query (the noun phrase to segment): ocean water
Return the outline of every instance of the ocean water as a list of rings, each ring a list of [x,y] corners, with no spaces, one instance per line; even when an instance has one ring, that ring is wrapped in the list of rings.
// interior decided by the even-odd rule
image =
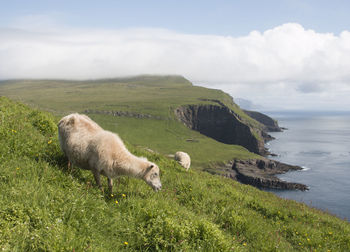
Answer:
[[[273,192],[281,197],[303,202],[314,207],[324,210],[341,218],[350,221],[350,113],[294,112],[264,112],[278,121],[280,126],[289,128],[283,132],[269,133],[277,139],[266,144],[267,149],[279,156],[270,158],[286,163],[302,166],[305,169],[301,171],[290,172],[279,176],[283,180],[302,183],[310,187],[310,190],[305,192],[297,191],[277,191],[273,190]]]

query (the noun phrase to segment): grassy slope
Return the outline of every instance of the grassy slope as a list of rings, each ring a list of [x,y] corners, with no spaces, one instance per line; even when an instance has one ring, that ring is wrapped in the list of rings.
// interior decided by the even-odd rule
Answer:
[[[0,86],[0,94],[25,102],[50,111],[59,116],[72,112],[81,112],[87,109],[113,111],[126,111],[160,116],[163,120],[149,119],[139,119],[123,117],[116,117],[104,115],[91,115],[92,118],[98,122],[105,128],[118,133],[124,139],[133,144],[151,148],[162,154],[170,154],[182,149],[191,155],[194,167],[202,167],[211,162],[216,162],[238,158],[252,158],[257,156],[239,146],[223,144],[188,129],[174,118],[174,109],[179,106],[190,104],[216,104],[208,99],[219,100],[232,109],[245,121],[256,127],[260,127],[259,123],[249,117],[234,104],[231,97],[223,91],[194,86],[188,81],[182,77],[176,76],[139,76],[134,78],[77,82],[73,81],[33,80],[3,82]],[[185,139],[196,139],[190,143]]]
[[[134,147],[130,147],[135,154],[146,156],[161,167],[161,177],[164,189],[158,193],[154,193],[143,181],[123,177],[113,196],[104,195],[93,185],[93,178],[90,172],[79,170],[67,171],[65,161],[59,149],[57,138],[56,120],[52,115],[35,110],[1,97],[0,106],[0,250],[9,251],[89,251],[119,251],[124,249],[155,250],[205,250],[228,251],[232,249],[239,251],[285,251],[289,250],[312,251],[350,251],[350,228],[349,223],[296,202],[281,199],[270,193],[260,191],[250,186],[245,186],[231,180],[191,170],[187,173],[176,163],[156,154],[150,154]]]

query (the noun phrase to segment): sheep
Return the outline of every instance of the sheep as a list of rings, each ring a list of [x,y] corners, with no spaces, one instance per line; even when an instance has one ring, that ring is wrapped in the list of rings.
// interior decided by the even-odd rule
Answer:
[[[174,158],[176,162],[177,160],[179,164],[185,168],[187,172],[190,167],[191,161],[190,157],[187,153],[179,151],[177,153],[176,151]]]
[[[87,116],[81,114],[75,113],[64,117],[58,122],[58,135],[61,149],[67,158],[69,162],[83,169],[90,170],[93,174],[98,187],[102,189],[100,178],[100,174],[106,176],[108,181],[108,188],[111,194],[112,192],[113,183],[112,179],[118,176],[125,175],[142,179],[156,191],[161,189],[161,183],[159,175],[159,169],[157,165],[149,161],[145,158],[135,156],[128,151],[123,142],[118,135],[103,129],[96,123]]]

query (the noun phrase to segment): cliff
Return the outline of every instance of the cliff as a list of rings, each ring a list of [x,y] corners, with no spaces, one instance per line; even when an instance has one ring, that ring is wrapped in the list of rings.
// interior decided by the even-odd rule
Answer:
[[[198,131],[202,134],[212,138],[223,143],[240,145],[252,152],[263,155],[268,153],[264,146],[264,142],[274,139],[263,130],[258,130],[251,127],[241,121],[239,116],[223,104],[218,103],[218,105],[205,104],[201,105],[190,105],[178,107],[175,111],[176,117],[189,128]],[[285,173],[291,171],[301,170],[301,167],[286,164],[262,157],[258,159],[239,160],[237,159],[230,163],[221,166],[217,166],[212,170],[208,170],[210,173],[223,175],[239,181],[245,184],[249,184],[259,188],[282,189],[300,190],[304,191],[308,189],[306,185],[283,181],[274,175]],[[276,121],[262,113],[249,111],[248,115],[253,114],[254,118],[264,125],[266,130],[275,131],[281,131]],[[254,135],[254,129],[260,137]]]
[[[175,114],[179,120],[185,124],[189,128],[198,131],[202,134],[212,138],[220,142],[227,144],[233,144],[240,145],[252,152],[259,154],[265,154],[266,152],[263,139],[254,135],[252,128],[242,122],[236,114],[226,106],[205,104],[206,105],[192,105],[182,106],[175,109]]]
[[[252,118],[259,122],[265,126],[265,131],[272,132],[281,132],[282,130],[279,126],[277,121],[270,117],[262,113],[254,111],[243,110],[244,112]]]

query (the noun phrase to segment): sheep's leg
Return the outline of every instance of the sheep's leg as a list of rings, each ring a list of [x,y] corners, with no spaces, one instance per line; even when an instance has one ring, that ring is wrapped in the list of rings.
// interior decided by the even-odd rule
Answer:
[[[108,185],[109,193],[112,194],[113,180],[112,179],[107,177],[108,183]]]
[[[118,175],[117,182],[117,188],[121,187],[120,186],[120,177]]]
[[[100,180],[100,175],[99,171],[95,170],[92,171],[97,185],[102,191],[101,181]]]
[[[70,173],[71,171],[71,163],[69,159],[68,160],[67,168]]]

